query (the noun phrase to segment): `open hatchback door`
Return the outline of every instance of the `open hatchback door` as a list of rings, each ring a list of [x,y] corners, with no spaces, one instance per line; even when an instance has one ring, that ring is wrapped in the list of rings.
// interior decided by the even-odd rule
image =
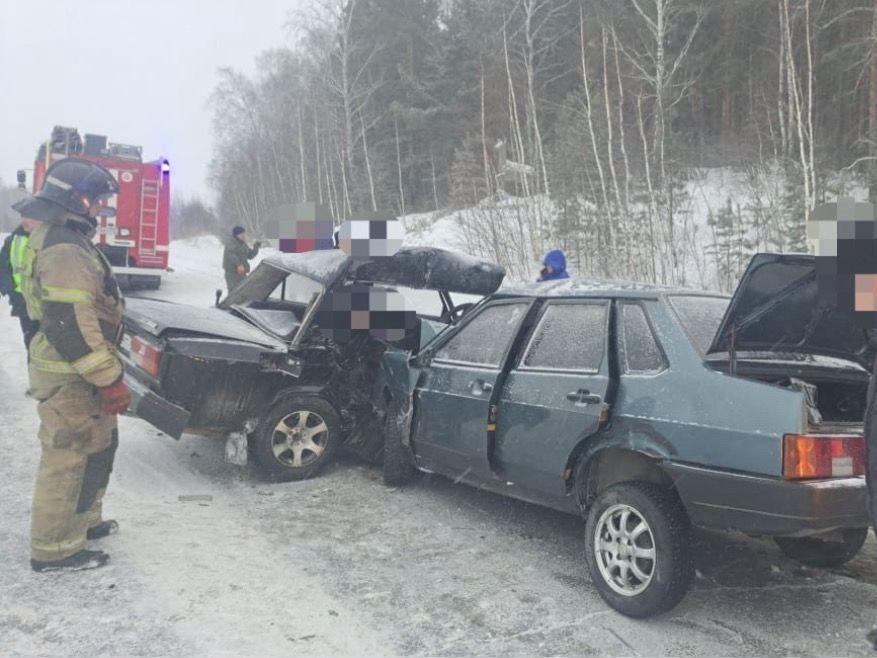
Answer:
[[[832,357],[854,362],[869,370],[872,359],[867,332],[856,321],[852,309],[841,309],[821,303],[817,294],[816,258],[810,255],[756,254],[749,264],[728,306],[707,354],[727,353],[732,364],[741,353],[780,353]]]

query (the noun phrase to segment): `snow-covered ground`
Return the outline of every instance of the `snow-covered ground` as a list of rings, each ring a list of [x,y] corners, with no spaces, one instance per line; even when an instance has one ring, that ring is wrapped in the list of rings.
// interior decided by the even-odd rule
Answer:
[[[39,451],[34,403],[26,397],[25,357],[16,323],[4,313],[0,315],[0,511],[0,655],[114,656],[435,655],[870,655],[863,635],[877,620],[877,545],[870,539],[863,554],[842,570],[808,570],[782,557],[773,543],[711,533],[697,534],[697,578],[691,593],[675,610],[657,619],[636,622],[608,610],[594,590],[584,564],[581,520],[433,477],[401,490],[383,487],[378,469],[352,461],[339,461],[314,480],[284,484],[265,484],[253,470],[224,464],[222,443],[193,437],[172,441],[138,419],[121,419],[121,447],[104,509],[122,525],[120,533],[99,543],[113,556],[107,568],[85,573],[37,575],[27,568],[29,508]],[[154,295],[205,306],[213,302],[213,289],[223,286],[218,241],[205,238],[172,245],[174,272]]]

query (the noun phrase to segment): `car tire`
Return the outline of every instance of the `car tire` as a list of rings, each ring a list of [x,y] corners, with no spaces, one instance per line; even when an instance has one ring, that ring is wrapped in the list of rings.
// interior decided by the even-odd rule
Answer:
[[[292,395],[277,402],[260,423],[253,442],[253,451],[257,463],[268,479],[275,481],[296,481],[311,478],[331,460],[333,454],[342,441],[340,419],[332,404],[320,396]]]
[[[404,419],[409,406],[406,402],[398,398],[394,398],[389,401],[384,424],[384,443],[382,473],[383,482],[389,486],[398,486],[410,483],[416,478],[419,472],[414,463],[409,446],[403,443],[403,433],[408,426]]]
[[[685,510],[674,491],[647,482],[625,482],[610,487],[598,495],[588,511],[586,523],[586,560],[594,585],[605,602],[616,611],[633,618],[645,618],[665,612],[678,604],[690,587],[694,571],[691,556],[691,527]]]
[[[831,541],[815,537],[774,537],[775,542],[786,556],[807,566],[821,568],[839,567],[855,557],[864,545],[868,534],[868,528],[848,528],[841,530],[841,539],[837,541]]]

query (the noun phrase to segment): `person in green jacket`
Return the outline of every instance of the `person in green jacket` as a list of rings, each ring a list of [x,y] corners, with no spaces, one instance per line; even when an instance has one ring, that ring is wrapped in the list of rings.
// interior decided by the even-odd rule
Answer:
[[[235,226],[232,230],[231,236],[226,239],[223,257],[223,265],[228,292],[230,292],[245,279],[250,270],[249,260],[256,257],[262,244],[256,241],[251,249],[247,243],[245,229],[241,226]]]
[[[7,296],[11,309],[11,316],[19,318],[25,347],[29,346],[31,340],[38,330],[38,322],[29,317],[21,286],[25,251],[28,241],[28,234],[39,224],[34,220],[27,218],[22,218],[21,224],[4,240],[0,254],[0,296]]]

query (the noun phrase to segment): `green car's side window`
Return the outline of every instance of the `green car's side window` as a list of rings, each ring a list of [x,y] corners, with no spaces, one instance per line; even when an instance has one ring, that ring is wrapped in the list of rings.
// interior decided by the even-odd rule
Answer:
[[[707,351],[720,325],[729,304],[729,298],[698,295],[674,295],[668,298],[685,332],[692,344],[702,356]]]
[[[604,355],[607,317],[607,303],[550,303],[545,309],[534,332],[521,363],[520,369],[586,372],[599,372]]]
[[[500,367],[509,344],[514,336],[530,304],[523,303],[499,304],[486,307],[445,344],[435,355],[435,360],[492,367]]]
[[[644,308],[640,304],[634,303],[623,303],[622,308],[622,335],[625,372],[634,373],[654,373],[665,369],[667,365],[665,358],[647,318]]]

